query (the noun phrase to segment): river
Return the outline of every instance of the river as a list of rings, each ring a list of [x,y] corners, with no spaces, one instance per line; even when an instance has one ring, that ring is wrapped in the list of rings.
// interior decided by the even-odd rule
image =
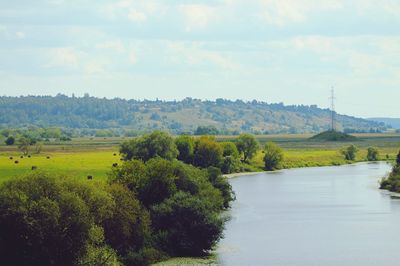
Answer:
[[[400,265],[400,200],[392,198],[386,192],[378,190],[378,181],[390,171],[391,165],[383,163],[364,163],[344,166],[295,169],[233,178],[231,182],[237,198],[230,212],[231,218],[226,226],[224,239],[221,240],[217,251],[218,261],[223,265],[231,265],[312,266],[347,266],[383,266]]]

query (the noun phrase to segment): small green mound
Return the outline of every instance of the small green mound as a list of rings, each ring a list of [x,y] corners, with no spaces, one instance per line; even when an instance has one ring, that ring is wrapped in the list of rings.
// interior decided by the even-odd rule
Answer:
[[[330,130],[329,130],[316,135],[310,138],[309,140],[318,141],[353,141],[358,139],[354,136],[346,134],[341,132]]]

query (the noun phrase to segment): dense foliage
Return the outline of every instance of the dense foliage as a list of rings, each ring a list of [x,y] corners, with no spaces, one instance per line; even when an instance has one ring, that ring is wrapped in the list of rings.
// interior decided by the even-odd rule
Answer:
[[[264,152],[264,158],[265,170],[270,171],[275,170],[280,168],[280,165],[284,158],[283,151],[277,144],[270,142],[265,145]]]
[[[102,225],[112,219],[117,223],[121,221],[115,216],[118,206],[115,195],[110,194],[104,186],[99,185],[95,186],[91,184],[65,179],[57,178],[41,173],[36,173],[26,177],[6,182],[0,188],[0,252],[2,260],[2,265],[94,265],[99,262],[104,265],[112,265],[117,259],[116,254],[104,236],[112,233],[107,230],[118,232],[120,228],[107,228]],[[144,216],[139,206],[132,215],[137,219]],[[143,228],[149,227],[145,220],[142,224]],[[137,231],[138,236],[144,232]],[[131,193],[126,189],[124,193]]]
[[[120,150],[121,154],[123,154],[125,160],[138,159],[145,161],[155,157],[159,157],[171,160],[177,157],[178,153],[176,146],[172,137],[168,133],[158,131],[154,131],[153,133],[143,135],[143,136],[136,138],[122,144]]]
[[[217,167],[225,174],[237,172],[240,170],[239,152],[234,142],[228,142],[218,143],[213,136],[204,136],[197,138],[186,135],[180,136],[174,139],[168,133],[156,131],[150,134],[146,134],[142,136],[125,142],[121,145],[120,152],[125,160],[138,159],[146,162],[152,158],[160,157],[169,160],[177,159],[183,162],[200,168]],[[246,159],[249,159],[257,151],[258,143],[252,135],[246,134],[239,137],[235,142],[239,144]]]
[[[367,152],[367,160],[370,161],[378,161],[379,157],[379,150],[377,148],[373,147],[368,147]]]
[[[153,235],[153,245],[170,256],[197,256],[202,255],[212,248],[221,236],[223,227],[223,219],[218,214],[224,209],[229,207],[230,202],[235,198],[230,185],[220,172],[201,170],[176,160],[170,161],[159,158],[154,158],[145,163],[137,160],[128,161],[121,166],[114,169],[110,175],[110,184],[121,184],[131,190],[150,213]]]
[[[321,109],[314,105],[310,106],[286,106],[282,104],[271,104],[256,101],[244,102],[240,100],[232,101],[221,99],[214,101],[203,101],[196,99],[187,98],[181,101],[141,101],[133,100],[97,98],[86,95],[82,97],[69,97],[60,94],[54,97],[48,96],[0,97],[0,127],[26,127],[30,126],[72,128],[84,129],[88,133],[101,137],[110,137],[114,133],[109,131],[110,127],[114,129],[128,128],[134,131],[129,135],[135,135],[139,132],[157,130],[163,130],[179,134],[185,133],[206,135],[221,134],[236,134],[240,132],[245,132],[257,134],[264,133],[289,133],[320,132],[328,129],[331,112],[327,109]],[[337,115],[337,123],[338,129],[348,132],[355,131],[360,132],[381,131],[386,129],[385,124],[347,116]],[[105,129],[102,131],[94,132],[89,129]]]
[[[234,197],[231,187],[218,168],[202,170],[176,160],[168,160],[155,156],[146,162],[139,160],[128,160],[123,164],[113,168],[109,175],[109,183],[104,183],[53,176],[42,172],[35,172],[30,175],[5,182],[0,188],[0,254],[4,265],[147,265],[169,256],[200,256],[206,254],[222,236],[224,220],[219,213],[229,207]]]
[[[250,160],[259,148],[259,144],[258,142],[253,135],[247,134],[241,134],[238,138],[236,142],[237,149],[242,155],[243,153],[243,160],[244,162],[248,162],[249,158]]]
[[[196,140],[194,156],[194,162],[193,160],[194,165],[199,167],[206,168],[212,166],[219,167],[222,161],[223,157],[223,150],[219,143],[216,142],[214,138],[205,136],[204,136]]]
[[[388,177],[382,179],[380,186],[381,189],[385,189],[390,191],[399,193],[400,191],[400,150],[397,156],[395,164],[393,167],[392,171],[389,175]]]
[[[341,151],[341,152],[344,156],[345,159],[350,161],[354,161],[356,158],[357,152],[359,151],[358,147],[353,144],[352,144],[347,147],[344,147]]]

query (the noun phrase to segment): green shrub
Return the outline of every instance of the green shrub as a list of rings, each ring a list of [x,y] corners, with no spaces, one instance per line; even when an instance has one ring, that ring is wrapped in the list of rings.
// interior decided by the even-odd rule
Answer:
[[[356,158],[357,153],[359,149],[354,145],[352,144],[346,148],[343,148],[341,151],[341,152],[344,156],[345,159],[350,161],[354,161]]]
[[[88,202],[83,195],[75,191],[70,187],[81,187],[81,191],[88,190],[90,195],[95,188],[78,183],[71,185],[72,181],[58,179],[39,172],[26,177],[6,182],[0,188],[0,253],[3,265],[77,265],[82,258],[86,256],[91,242],[91,233],[97,226],[91,212],[92,207],[99,201],[103,202],[109,200],[101,197]],[[105,247],[104,242],[97,245]]]
[[[179,137],[175,139],[175,143],[179,152],[178,159],[184,162],[189,164],[193,163],[193,159],[194,153],[195,142],[193,138],[189,136],[179,136]]]
[[[277,169],[279,169],[280,165],[283,160],[284,156],[282,150],[277,144],[270,142],[265,145],[264,152],[264,158],[265,170],[270,171]]]
[[[194,165],[199,167],[206,168],[212,166],[219,167],[222,160],[223,151],[221,146],[216,142],[214,138],[210,137],[203,136],[197,140],[194,153]]]
[[[210,212],[204,200],[184,192],[179,192],[159,205],[152,207],[153,224],[154,230],[158,237],[158,246],[172,256],[202,256],[213,247],[222,236],[223,225],[223,221],[216,212]]]
[[[379,152],[377,148],[373,147],[369,147],[367,151],[367,160],[370,161],[377,161],[379,156]]]

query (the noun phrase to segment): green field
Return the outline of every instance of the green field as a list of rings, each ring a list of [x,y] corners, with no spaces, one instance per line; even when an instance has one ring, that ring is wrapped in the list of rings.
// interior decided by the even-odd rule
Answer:
[[[127,138],[82,138],[67,142],[55,142],[46,144],[43,148],[41,154],[35,154],[28,158],[19,158],[22,154],[18,150],[16,146],[11,146],[0,145],[0,182],[31,171],[32,166],[36,166],[38,169],[47,171],[53,173],[63,174],[80,178],[87,178],[88,175],[92,175],[94,179],[103,180],[107,177],[107,173],[111,170],[113,163],[120,163],[120,158],[118,152],[118,145]],[[269,141],[273,141],[279,144],[285,151],[285,159],[282,166],[287,168],[338,165],[348,163],[343,158],[339,151],[343,147],[350,144],[346,142],[312,142],[308,140],[311,135],[263,135],[265,136],[256,136],[262,145]],[[380,160],[386,160],[388,155],[391,161],[394,159],[400,148],[400,134],[360,134],[356,136],[360,139],[354,142],[360,149],[356,161],[365,161],[367,147],[374,146],[378,148],[380,152]],[[246,167],[245,171],[261,171],[263,167],[263,155],[260,150],[252,161],[251,166]],[[234,140],[235,137],[229,136],[217,136],[218,141]],[[12,161],[8,158],[12,156]],[[46,159],[48,155],[51,159]],[[15,164],[16,159],[19,163]]]
[[[120,158],[118,153],[115,148],[115,151],[111,150],[78,151],[74,152],[66,152],[58,151],[44,152],[43,154],[33,155],[29,159],[28,157],[20,158],[21,154],[16,152],[2,152],[0,156],[0,182],[22,174],[26,174],[32,171],[32,166],[36,166],[38,169],[53,173],[63,174],[80,178],[87,178],[88,175],[92,175],[94,179],[104,179],[109,171],[111,170],[113,163],[120,163]],[[12,156],[12,161],[8,158]],[[18,165],[14,162],[18,160]],[[116,152],[117,156],[112,155]],[[48,155],[50,158],[46,159]]]

